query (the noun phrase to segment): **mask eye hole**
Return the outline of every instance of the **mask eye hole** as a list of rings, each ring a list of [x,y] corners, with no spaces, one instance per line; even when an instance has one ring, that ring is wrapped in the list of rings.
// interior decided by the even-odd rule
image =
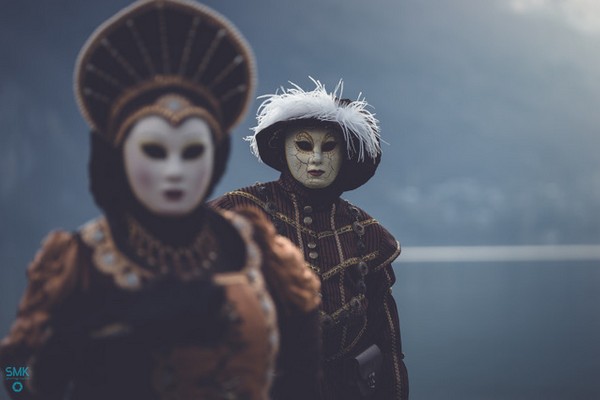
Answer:
[[[333,141],[331,141],[323,144],[322,149],[325,152],[330,152],[334,150],[337,146],[337,142]]]
[[[200,157],[204,154],[205,150],[205,146],[202,144],[192,144],[194,145],[190,145],[185,148],[182,154],[182,158],[185,160],[192,160],[196,159]]]
[[[168,156],[167,155],[166,149],[162,146],[157,144],[144,144],[143,146],[142,144],[142,149],[145,155],[153,159],[164,159]]]
[[[296,141],[295,143],[298,149],[302,151],[311,151],[313,150],[313,146],[312,145],[309,141],[305,140],[298,140],[300,141]]]

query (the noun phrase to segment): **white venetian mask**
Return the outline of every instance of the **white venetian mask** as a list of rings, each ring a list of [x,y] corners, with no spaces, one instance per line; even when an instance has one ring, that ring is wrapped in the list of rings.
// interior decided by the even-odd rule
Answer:
[[[341,141],[339,134],[326,129],[316,128],[303,128],[293,130],[287,134],[284,145],[287,164],[292,176],[306,187],[312,189],[319,189],[324,188],[332,184],[338,175],[343,160],[342,156]]]
[[[153,115],[142,118],[135,123],[124,144],[124,157],[125,171],[131,188],[137,199],[149,210],[158,215],[169,216],[182,216],[194,210],[204,198],[213,174],[214,162],[214,146],[210,128],[205,121],[197,117],[188,118],[180,126],[174,126],[161,117]]]

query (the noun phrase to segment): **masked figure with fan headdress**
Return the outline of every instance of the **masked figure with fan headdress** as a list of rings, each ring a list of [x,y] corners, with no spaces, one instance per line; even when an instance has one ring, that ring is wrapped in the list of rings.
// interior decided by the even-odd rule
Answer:
[[[315,80],[316,88],[310,92],[296,86],[268,96],[259,109],[254,135],[248,137],[253,152],[260,160],[282,173],[278,181],[258,184],[230,192],[212,202],[217,208],[234,209],[251,205],[258,206],[271,218],[279,233],[289,238],[302,250],[309,265],[320,277],[322,296],[321,318],[323,333],[323,378],[320,398],[326,400],[379,399],[408,399],[408,380],[401,347],[399,321],[396,305],[391,292],[395,279],[392,262],[400,253],[400,245],[382,225],[363,210],[340,197],[342,193],[362,186],[373,176],[381,160],[380,133],[378,122],[364,99],[350,100],[341,98],[342,80],[332,93],[328,93],[320,82]]]
[[[198,3],[180,0],[147,0],[136,2],[101,25],[86,42],[76,63],[75,88],[77,101],[83,115],[92,128],[90,170],[91,192],[105,215],[86,224],[75,232],[57,231],[49,234],[28,270],[29,282],[9,335],[0,343],[0,365],[28,367],[32,378],[7,390],[16,399],[268,399],[274,378],[276,390],[291,398],[311,398],[315,395],[319,350],[318,312],[319,280],[305,265],[300,251],[287,239],[277,234],[268,220],[257,211],[217,212],[203,204],[224,171],[229,151],[229,133],[241,119],[251,99],[255,83],[254,59],[249,45],[233,25],[221,15]],[[303,326],[303,335],[295,335],[293,345],[305,349],[298,362],[309,368],[294,381],[279,381],[275,370],[280,339],[278,324]]]

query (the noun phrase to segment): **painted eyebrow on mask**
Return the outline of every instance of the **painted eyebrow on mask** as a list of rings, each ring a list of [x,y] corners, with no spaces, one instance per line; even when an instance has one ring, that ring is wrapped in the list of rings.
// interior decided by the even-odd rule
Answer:
[[[294,138],[294,143],[298,149],[298,150],[306,152],[311,151],[313,150],[314,144],[311,135],[304,131],[303,131],[296,133],[296,134]]]

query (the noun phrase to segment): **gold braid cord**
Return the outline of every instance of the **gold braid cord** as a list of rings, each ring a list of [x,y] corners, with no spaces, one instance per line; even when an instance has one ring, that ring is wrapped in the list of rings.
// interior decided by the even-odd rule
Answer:
[[[137,256],[144,262],[144,267],[133,261],[119,250],[115,244],[105,217],[86,223],[81,230],[82,239],[92,250],[92,257],[96,268],[103,273],[112,276],[119,287],[129,290],[140,290],[146,282],[160,275],[173,271],[184,280],[202,276],[210,271],[214,261],[217,257],[217,242],[209,233],[207,228],[203,229],[190,246],[182,247],[175,247],[166,245],[149,234],[132,218],[128,218],[128,230],[129,240]]]

